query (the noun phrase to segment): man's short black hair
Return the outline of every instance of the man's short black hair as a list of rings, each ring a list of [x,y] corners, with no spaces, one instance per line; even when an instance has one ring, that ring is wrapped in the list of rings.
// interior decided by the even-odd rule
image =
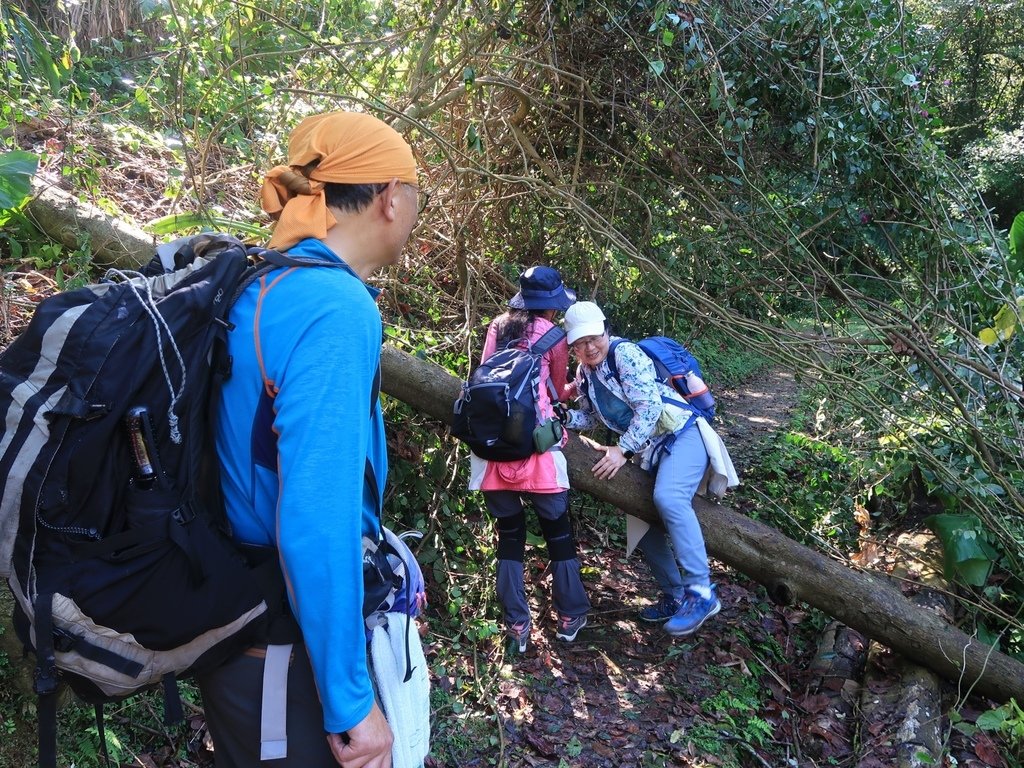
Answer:
[[[388,183],[349,184],[343,183],[324,182],[324,192],[327,205],[351,212],[359,212],[370,204],[376,196],[387,188]],[[317,159],[302,167],[292,166],[308,180],[321,161]]]
[[[388,183],[362,184],[326,183],[324,189],[326,201],[328,205],[345,211],[358,212],[367,207],[375,197],[387,188]]]

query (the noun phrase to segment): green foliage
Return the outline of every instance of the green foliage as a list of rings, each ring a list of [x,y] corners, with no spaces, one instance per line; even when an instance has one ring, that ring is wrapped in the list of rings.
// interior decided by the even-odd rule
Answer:
[[[1000,342],[1009,341],[1017,330],[1019,314],[1024,310],[1024,296],[1020,296],[1016,301],[1002,306],[996,313],[992,321],[993,326],[982,328],[978,333],[978,341],[985,346],[995,345]]]
[[[1020,761],[1024,760],[1024,712],[1014,698],[1007,703],[979,715],[975,723],[979,729],[996,733],[1003,738],[1010,748],[1016,760]]]
[[[1024,20],[1024,12],[1018,2],[976,2],[972,0],[944,0],[938,3],[912,0],[908,5],[921,23],[929,42],[937,43],[937,57],[933,62],[931,91],[947,126],[945,133],[954,152],[993,129],[1012,130],[1024,122],[1024,87],[1015,55],[1008,53],[1015,49]]]
[[[482,719],[470,716],[455,691],[449,692],[435,685],[431,689],[431,711],[432,715],[431,756],[442,765],[461,765],[480,755],[483,750],[496,750],[500,742],[492,726]],[[433,679],[449,680],[447,669],[442,666],[432,669]],[[469,693],[463,689],[460,694]]]
[[[4,55],[0,60],[5,65],[10,55],[13,65],[5,68],[4,76],[9,84],[16,79],[18,85],[23,85],[40,97],[46,88],[52,96],[58,94],[71,64],[72,51],[54,56],[55,41],[36,26],[28,16],[14,3],[5,3],[0,6],[0,43]]]
[[[710,328],[686,345],[701,363],[702,369],[706,372],[709,385],[720,391],[750,380],[762,374],[773,363],[758,348],[733,336],[722,333],[718,329]],[[681,334],[678,338],[684,338]]]
[[[701,753],[715,755],[722,765],[738,768],[744,764],[734,744],[742,745],[748,750],[765,747],[773,740],[775,728],[757,714],[763,709],[763,699],[767,690],[759,683],[761,668],[753,663],[747,673],[737,668],[709,667],[705,670],[718,689],[702,700],[702,715],[691,726],[673,731],[669,742],[678,746],[694,745]]]
[[[715,718],[722,728],[746,743],[762,746],[773,737],[773,727],[756,714],[762,709],[761,697],[763,693],[759,684],[757,675],[747,675],[723,672],[721,668],[708,669],[712,676],[720,677],[722,688],[702,703],[703,711]]]
[[[1009,227],[1015,214],[1024,209],[1024,128],[997,133],[973,143],[964,153],[973,176],[989,207],[993,208],[1004,226]]]
[[[10,210],[18,208],[29,196],[31,179],[35,173],[38,165],[38,158],[33,154],[18,150],[0,154],[0,227],[6,220],[3,215]]]
[[[754,501],[757,516],[764,517],[774,526],[796,540],[810,545],[825,543],[844,552],[850,552],[856,544],[858,528],[855,510],[859,476],[859,461],[843,446],[803,432],[787,431],[779,434],[773,447],[761,456],[745,481],[755,494],[764,493],[772,502],[771,506]]]
[[[1011,274],[1018,276],[1024,277],[1024,209],[1016,214],[1009,230],[1008,239],[1008,247],[1011,258],[1009,262]]]
[[[975,587],[984,587],[999,553],[988,543],[986,531],[977,518],[969,515],[942,514],[929,517],[926,522],[939,538],[942,544],[944,556],[944,570],[946,578],[950,580],[958,580]]]

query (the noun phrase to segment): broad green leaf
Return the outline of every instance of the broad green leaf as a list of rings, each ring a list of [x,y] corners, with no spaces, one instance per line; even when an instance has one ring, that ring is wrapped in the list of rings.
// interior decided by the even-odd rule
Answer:
[[[476,128],[475,124],[470,124],[467,129],[465,136],[466,145],[468,149],[476,152],[482,154],[483,150],[482,140]]]
[[[1009,231],[1009,246],[1011,254],[1024,256],[1024,211],[1020,211],[1015,217]]]
[[[998,730],[1007,718],[1007,712],[1001,708],[997,708],[985,712],[979,715],[975,721],[975,725],[982,730],[991,731]]]
[[[33,154],[19,150],[0,154],[0,210],[10,210],[18,207],[26,200],[30,193],[30,183],[38,165],[38,158]]]
[[[1015,330],[1017,322],[1017,316],[1011,308],[1011,306],[1004,306],[999,310],[994,319],[994,326],[1004,340],[1011,337]]]
[[[666,66],[664,60],[654,60],[649,62],[649,68],[652,74],[656,76],[660,76],[664,71]]]
[[[949,580],[958,577],[964,582],[972,586],[983,586],[987,580],[998,554],[983,538],[978,519],[970,515],[940,514],[928,518],[924,521],[935,533],[943,546],[945,575]]]
[[[1009,266],[1012,272],[1016,274],[1024,272],[1024,211],[1020,211],[1015,217],[1009,231],[1009,248],[1011,257]]]

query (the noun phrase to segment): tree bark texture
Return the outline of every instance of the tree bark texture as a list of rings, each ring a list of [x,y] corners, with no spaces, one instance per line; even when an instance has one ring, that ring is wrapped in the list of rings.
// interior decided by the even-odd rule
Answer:
[[[154,253],[155,242],[153,237],[58,188],[36,181],[33,185],[33,196],[27,205],[27,215],[39,229],[71,250],[77,249],[87,236],[94,263],[103,266],[112,266],[124,269],[136,269],[150,260]]]
[[[1024,702],[1024,665],[957,629],[928,610],[916,606],[882,578],[850,568],[792,541],[776,530],[698,496],[694,504],[711,555],[764,585],[777,602],[803,601],[957,683],[963,693],[978,693],[1004,703],[1011,697]],[[77,231],[89,231],[100,262],[112,261],[131,268],[148,261],[154,249],[151,237],[52,187],[39,192],[29,207],[39,226],[54,237],[77,247]],[[448,425],[461,382],[442,368],[386,345],[382,351],[382,390]],[[652,483],[648,474],[634,466],[626,466],[612,482],[596,480],[590,470],[600,454],[573,436],[565,449],[572,486],[650,522],[660,520],[652,501]]]
[[[764,585],[775,601],[807,603],[958,684],[961,691],[980,694],[1004,703],[1011,697],[1024,701],[1024,665],[957,629],[930,611],[914,604],[884,578],[843,565],[789,539],[775,529],[698,496],[694,504],[711,555]],[[382,391],[445,423],[451,422],[453,401],[458,396],[460,381],[441,368],[385,345],[382,356]],[[634,465],[627,466],[611,481],[596,480],[589,469],[601,455],[574,436],[565,448],[572,486],[651,523],[660,520],[652,501],[651,476]]]

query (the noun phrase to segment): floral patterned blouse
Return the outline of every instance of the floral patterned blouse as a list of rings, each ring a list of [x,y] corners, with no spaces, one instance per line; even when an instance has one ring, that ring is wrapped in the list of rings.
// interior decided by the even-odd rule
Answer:
[[[607,358],[594,369],[582,364],[578,367],[575,382],[578,391],[577,408],[569,412],[567,428],[577,431],[592,429],[604,425],[621,436],[617,445],[624,451],[640,453],[657,445],[659,437],[676,432],[693,422],[694,413],[671,387],[658,381],[654,365],[648,356],[633,342],[610,337],[609,344],[619,342],[609,354],[614,354],[619,378],[611,372]],[[642,462],[648,467],[650,461],[650,450]]]

